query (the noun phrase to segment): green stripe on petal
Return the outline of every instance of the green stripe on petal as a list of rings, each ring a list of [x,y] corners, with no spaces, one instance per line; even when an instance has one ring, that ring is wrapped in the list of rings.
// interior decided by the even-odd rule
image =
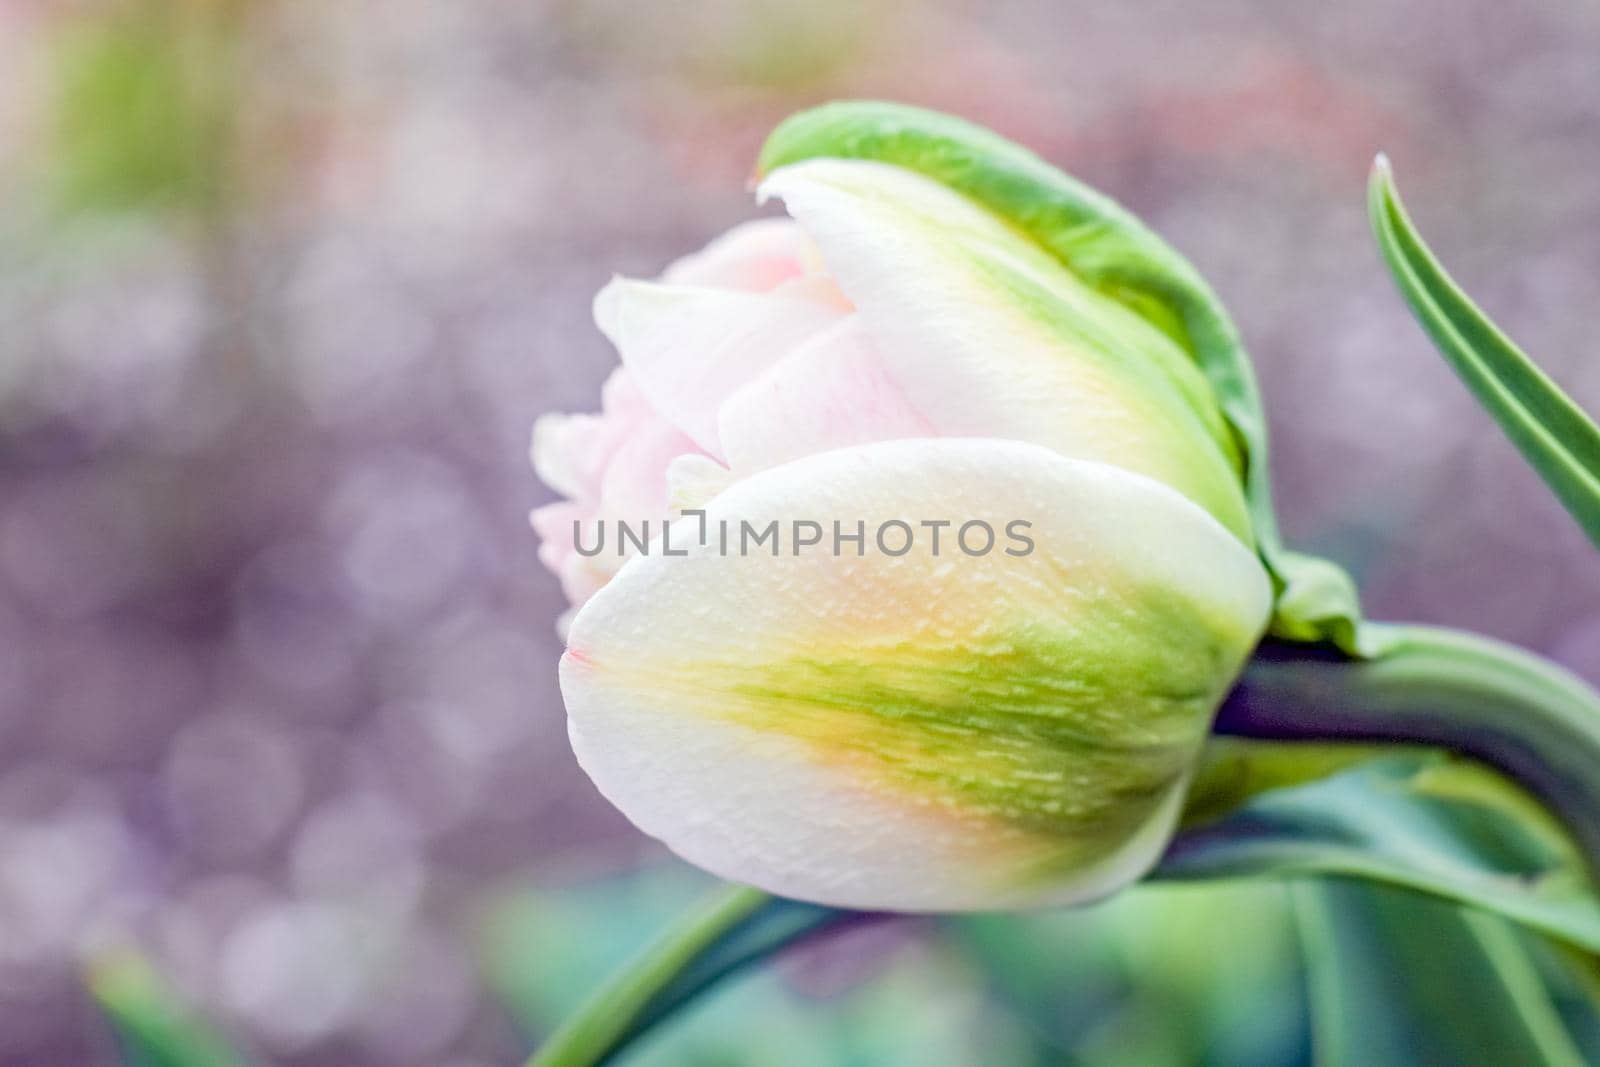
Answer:
[[[602,791],[639,826],[713,873],[787,896],[871,910],[952,910],[1072,902],[1118,889],[1150,866],[1165,841],[1214,710],[1259,635],[1269,606],[1270,586],[1255,556],[1193,502],[1149,478],[1020,442],[970,439],[885,442],[841,449],[770,469],[730,487],[708,506],[709,545],[682,557],[649,556],[632,560],[574,619],[561,673],[575,751]],[[719,552],[718,525],[796,520],[867,528],[865,555],[823,544],[795,555],[786,532],[779,556]],[[1001,534],[993,552],[967,556],[947,528],[937,557],[924,530],[906,555],[886,556],[872,542],[879,523],[984,520]],[[1005,555],[1004,526],[1017,518],[1031,523],[1032,553]],[[674,527],[673,546],[691,545],[699,522],[691,516]]]

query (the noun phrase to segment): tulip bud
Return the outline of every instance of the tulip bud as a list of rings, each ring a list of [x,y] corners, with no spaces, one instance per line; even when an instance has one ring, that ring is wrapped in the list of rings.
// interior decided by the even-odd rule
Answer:
[[[560,672],[574,750],[598,787],[639,826],[706,870],[783,895],[864,909],[953,910],[1069,903],[1106,894],[1141,876],[1163,849],[1215,710],[1268,622],[1274,588],[1257,554],[1244,446],[1215,384],[1163,307],[1107,284],[1104,258],[1087,271],[971,185],[975,156],[956,181],[886,158],[835,158],[808,145],[788,161],[781,144],[758,195],[782,200],[792,218],[742,226],[651,282],[615,280],[596,298],[596,320],[622,356],[601,416],[546,417],[535,431],[535,465],[568,499],[535,512],[544,556],[577,606]],[[650,537],[619,543],[617,522],[655,520]],[[866,104],[913,126],[936,115]],[[1022,151],[993,138],[1010,163]]]

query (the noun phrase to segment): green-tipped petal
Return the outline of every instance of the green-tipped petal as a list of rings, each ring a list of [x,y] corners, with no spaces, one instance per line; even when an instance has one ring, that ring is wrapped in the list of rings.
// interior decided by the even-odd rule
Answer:
[[[1157,478],[1198,502],[1247,543],[1253,539],[1230,438],[1205,379],[1172,340],[1140,317],[1098,294],[991,212],[944,186],[905,168],[864,161],[818,159],[779,169],[762,182],[761,195],[779,197],[820,248],[829,271],[858,310],[883,362],[915,408],[946,436],[1002,436],[1045,445],[1069,456],[1105,462]]]
[[[600,789],[639,826],[712,873],[787,896],[846,907],[894,910],[960,910],[1081,901],[1114,890],[1142,875],[1164,846],[1215,708],[1259,635],[1269,607],[1270,587],[1255,556],[1199,507],[1153,479],[1017,442],[972,439],[888,442],[841,449],[767,470],[727,489],[708,506],[708,546],[694,548],[699,520],[691,515],[673,527],[672,543],[688,557],[647,556],[632,560],[573,620],[561,674],[575,752]],[[888,556],[874,543],[879,524],[894,520],[987,521],[1000,539],[986,555],[964,554],[955,527],[944,528],[938,556],[923,528],[906,555]],[[866,524],[865,555],[827,545],[794,553],[788,523],[802,516],[822,526]],[[733,531],[780,522],[780,555],[719,549],[721,520]],[[1027,521],[1032,551],[1008,539],[1012,520]]]
[[[798,113],[781,124],[766,141],[759,158],[758,176],[813,159],[856,159],[891,164],[926,176],[978,203],[1038,245],[1095,292],[1129,310],[1166,334],[1191,358],[1209,384],[1238,451],[1255,542],[1278,592],[1271,631],[1292,640],[1330,640],[1351,652],[1358,652],[1359,607],[1353,585],[1328,562],[1284,551],[1278,531],[1269,484],[1266,421],[1249,358],[1223,305],[1191,264],[1116,202],[1070,177],[1027,150],[987,130],[948,115],[886,102],[846,100]]]

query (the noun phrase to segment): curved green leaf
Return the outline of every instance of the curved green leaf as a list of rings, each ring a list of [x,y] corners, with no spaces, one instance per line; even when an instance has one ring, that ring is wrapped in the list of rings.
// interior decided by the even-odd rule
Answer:
[[[1380,248],[1395,280],[1417,318],[1448,362],[1591,538],[1600,547],[1600,427],[1527,356],[1462,292],[1418,235],[1400,199],[1387,160],[1380,155],[1373,168],[1369,189],[1369,211]]]
[[[1519,784],[1562,823],[1594,883],[1600,886],[1600,697],[1582,680],[1546,660],[1502,642],[1443,628],[1365,623],[1359,631],[1366,658],[1349,659],[1322,649],[1269,642],[1260,647],[1216,717],[1213,732],[1259,739],[1301,742],[1359,742],[1391,745],[1429,745],[1478,760]]]
[[[1521,939],[1545,981],[1557,1010],[1587,1063],[1600,1063],[1600,956],[1582,953],[1568,945],[1525,933]]]
[[[1600,954],[1600,905],[1580,857],[1561,827],[1526,793],[1483,766],[1431,750],[1396,751],[1316,777],[1318,770],[1338,766],[1331,751],[1323,768],[1307,757],[1305,744],[1217,739],[1190,798],[1195,816],[1173,842],[1151,878],[1170,880],[1260,877],[1345,876],[1414,889],[1499,914],[1591,952]],[[1302,774],[1314,775],[1299,784],[1274,785]]]
[[[1260,552],[1279,592],[1272,633],[1291,640],[1329,640],[1348,648],[1359,612],[1353,583],[1333,564],[1285,551],[1279,535],[1269,485],[1266,423],[1252,367],[1237,331],[1219,299],[1188,261],[1112,199],[1073,179],[1020,146],[976,125],[940,113],[884,102],[846,100],[799,113],[782,122],[763,146],[756,171],[760,177],[784,165],[821,157],[864,159],[894,164],[917,172],[959,191],[1018,227],[1088,284],[1163,329],[1193,358],[1213,389],[1244,460],[1245,491]]]
[[[1415,1067],[1582,1067],[1586,1062],[1557,1010],[1541,974],[1516,932],[1499,919],[1412,893],[1350,882],[1332,882],[1296,888],[1311,998],[1315,1063],[1320,1067],[1367,1067],[1374,1064],[1406,1064]]]

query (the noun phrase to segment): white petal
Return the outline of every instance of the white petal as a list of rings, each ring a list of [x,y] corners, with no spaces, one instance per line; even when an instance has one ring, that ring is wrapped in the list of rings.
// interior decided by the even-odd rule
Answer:
[[[652,416],[641,422],[612,455],[601,483],[601,500],[605,513],[633,522],[662,519],[669,511],[669,471],[671,464],[681,457],[700,454],[691,440],[675,427],[658,416]]]
[[[624,364],[654,408],[712,455],[721,455],[715,414],[726,396],[845,313],[827,279],[801,279],[764,294],[636,281],[617,278],[596,296],[594,311],[596,323],[617,348]]]
[[[656,418],[642,394],[623,368],[618,367],[609,376],[602,390],[602,411],[597,414],[545,414],[535,421],[531,457],[535,471],[546,484],[563,495],[574,499],[595,500],[600,494],[602,481],[614,455],[641,425]]]
[[[1011,437],[1048,446],[1065,455],[1099,460],[1152,476],[1194,499],[1246,541],[1251,537],[1233,447],[1210,390],[1197,368],[1168,337],[1118,303],[1088,288],[1064,267],[997,217],[950,189],[901,167],[857,160],[816,159],[775,170],[761,186],[761,197],[777,196],[820,246],[829,271],[863,318],[885,365],[917,409],[945,435]]]
[[[843,448],[771,469],[730,486],[708,506],[706,544],[693,517],[672,526],[672,558],[658,552],[630,561],[574,619],[560,672],[574,750],[597,785],[634,822],[691,861],[725,878],[789,896],[855,908],[954,910],[1075,902],[1108,892],[1137,877],[1155,860],[1167,837],[1210,716],[1264,626],[1271,590],[1257,558],[1204,511],[1158,482],[1107,465],[1068,459],[1039,446],[997,440],[911,440]],[[828,543],[794,552],[791,521],[866,526],[866,555]],[[966,555],[949,527],[935,556],[923,520],[987,521],[1000,539],[988,554]],[[780,522],[781,554],[739,553],[741,522]],[[912,551],[889,557],[871,543],[880,524],[893,518],[916,527]],[[1032,552],[1008,556],[1005,528],[1013,519],[1031,522]],[[729,553],[719,551],[721,521],[733,523]]]
[[[788,218],[767,218],[750,221],[735,227],[711,242],[699,252],[683,257],[664,271],[662,280],[668,283],[763,292],[821,269],[820,253],[802,228]]]
[[[735,481],[735,475],[726,467],[702,453],[677,457],[668,468],[667,475],[670,509],[675,512],[701,508]]]
[[[881,359],[858,315],[850,315],[819,333],[731,395],[719,412],[720,435],[727,461],[736,473],[746,474],[826,450],[874,441],[934,436],[937,429],[912,406],[905,393]]]

